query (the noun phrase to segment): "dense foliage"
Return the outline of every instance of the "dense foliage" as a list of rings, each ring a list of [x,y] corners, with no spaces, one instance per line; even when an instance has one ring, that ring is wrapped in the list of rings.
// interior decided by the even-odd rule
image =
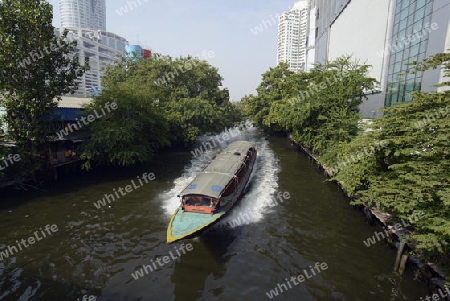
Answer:
[[[428,259],[448,264],[448,253],[450,249],[450,117],[450,91],[429,93],[413,92],[413,101],[384,108],[384,116],[364,125],[359,122],[358,106],[364,99],[364,92],[375,87],[375,80],[367,77],[368,66],[350,63],[349,58],[342,58],[325,65],[318,65],[308,73],[294,74],[283,64],[265,73],[257,95],[245,97],[242,105],[246,114],[260,125],[272,130],[282,130],[292,133],[293,140],[309,147],[318,155],[320,162],[334,172],[333,180],[340,182],[349,196],[355,196],[353,203],[374,206],[394,214],[412,224],[415,230],[409,241],[421,255]],[[430,68],[443,68],[446,75],[450,77],[450,53],[441,53],[415,64],[415,70],[422,72]],[[450,86],[448,81],[437,86]],[[340,78],[330,82],[329,77]],[[422,216],[412,220],[410,216]]]
[[[335,180],[341,181],[349,194],[357,193],[361,196],[353,203],[358,204],[375,204],[379,207],[405,219],[417,212],[423,211],[425,216],[414,224],[416,230],[411,238],[417,246],[417,250],[429,258],[434,258],[441,254],[446,254],[450,249],[450,147],[449,143],[450,131],[450,91],[430,93],[415,92],[412,101],[384,109],[385,115],[381,118],[374,120],[370,131],[335,150],[339,157],[335,163],[342,167]],[[416,65],[419,70],[442,66],[449,76],[450,53],[436,55]],[[340,164],[337,162],[345,162],[365,147],[379,145],[351,164]],[[440,261],[447,260],[445,255]]]
[[[86,161],[85,168],[91,168],[91,162],[124,166],[149,160],[157,150],[167,146],[185,145],[195,140],[199,135],[219,132],[241,119],[239,111],[229,100],[228,89],[220,89],[222,79],[217,70],[205,61],[190,57],[181,57],[175,59],[155,53],[150,59],[124,58],[114,66],[109,66],[102,81],[104,89],[89,107],[87,111],[100,110],[109,102],[118,104],[116,109],[89,126],[90,136],[82,156]]]
[[[22,159],[20,163],[23,178],[27,178],[34,175],[36,171],[42,168],[46,160],[44,146],[45,138],[47,134],[47,126],[44,117],[49,115],[57,105],[54,99],[63,94],[72,92],[76,88],[75,79],[83,74],[87,67],[80,65],[78,56],[73,54],[76,43],[65,42],[66,32],[60,37],[56,37],[52,23],[52,7],[47,1],[33,0],[5,0],[0,3],[0,67],[2,74],[0,78],[0,88],[1,92],[0,107],[6,107],[6,119],[8,126],[8,139],[15,142],[18,151]]]
[[[4,135],[4,131],[3,129],[5,125],[4,120],[1,109],[0,110],[0,162],[2,158],[7,155],[7,149],[4,145],[6,141],[5,140]],[[3,177],[4,179],[5,174],[4,169],[0,168],[0,181]]]
[[[376,80],[367,76],[369,65],[360,65],[349,57],[342,57],[326,64],[318,64],[309,72],[301,72],[296,74],[288,70],[288,64],[281,64],[271,69],[262,75],[262,82],[257,89],[257,96],[248,96],[243,99],[244,112],[257,124],[271,130],[291,132],[293,140],[310,148],[319,155],[324,155],[328,149],[339,142],[348,141],[358,133],[357,122],[360,118],[358,106],[362,103],[365,97],[364,91],[375,89]]]

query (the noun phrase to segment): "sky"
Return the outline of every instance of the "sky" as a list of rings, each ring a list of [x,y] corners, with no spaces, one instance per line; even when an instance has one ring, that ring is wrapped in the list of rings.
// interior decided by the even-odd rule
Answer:
[[[247,94],[256,94],[256,88],[261,80],[261,75],[271,67],[276,67],[277,35],[278,16],[290,9],[296,1],[288,0],[184,0],[106,0],[107,18],[106,29],[125,38],[132,44],[139,44],[148,48],[155,52],[175,57],[191,55],[201,57],[204,52],[214,51],[213,57],[208,58],[208,62],[219,70],[219,74],[223,77],[223,88],[228,88],[233,101],[237,101]],[[54,7],[54,19],[52,24],[56,27],[60,27],[59,10],[58,0],[48,0]],[[136,2],[137,8],[131,3]]]

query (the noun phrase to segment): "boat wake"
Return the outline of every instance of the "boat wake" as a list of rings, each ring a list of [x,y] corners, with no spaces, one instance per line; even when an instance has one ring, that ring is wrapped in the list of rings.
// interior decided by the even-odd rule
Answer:
[[[269,146],[269,142],[260,136],[257,129],[253,127],[240,130],[240,135],[229,140],[225,141],[219,139],[223,133],[216,136],[204,136],[199,139],[199,145],[205,145],[206,143],[214,141],[217,147],[205,151],[201,154],[194,155],[189,164],[185,166],[183,173],[180,177],[174,180],[174,187],[160,196],[163,201],[162,206],[167,215],[172,215],[179,206],[180,202],[177,196],[195,177],[200,172],[210,163],[214,156],[232,142],[239,140],[246,140],[254,143],[258,152],[256,163],[246,192],[231,213],[219,222],[217,226],[222,227],[233,227],[251,223],[256,223],[263,219],[268,207],[273,203],[273,195],[277,192],[278,184],[278,174],[280,170],[277,158]]]

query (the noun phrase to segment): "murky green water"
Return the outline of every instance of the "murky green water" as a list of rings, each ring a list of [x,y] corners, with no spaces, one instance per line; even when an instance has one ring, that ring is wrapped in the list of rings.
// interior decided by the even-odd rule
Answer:
[[[58,231],[16,252],[0,261],[0,300],[84,300],[95,300],[135,300],[270,300],[267,293],[279,286],[285,291],[273,300],[418,300],[428,294],[425,287],[411,279],[410,272],[400,278],[391,273],[396,251],[388,249],[382,241],[368,248],[362,242],[381,229],[365,226],[361,213],[352,209],[334,184],[325,182],[325,178],[307,158],[293,149],[286,138],[271,138],[267,141],[253,129],[239,137],[256,142],[259,154],[256,169],[248,192],[230,215],[199,238],[185,241],[193,246],[191,251],[180,252],[180,243],[166,244],[166,228],[172,213],[178,205],[177,195],[208,162],[213,152],[194,158],[190,152],[169,152],[160,155],[154,164],[126,169],[96,170],[90,173],[79,173],[68,179],[53,183],[47,192],[1,194],[0,250],[7,250],[22,239],[27,240],[47,225],[57,225]],[[145,173],[154,173],[156,178],[98,210],[93,203],[127,185]],[[310,268],[316,263],[326,263],[327,268],[296,285],[290,280],[290,289],[285,279],[311,273]],[[157,268],[135,280],[130,274],[153,262]],[[289,192],[290,198],[275,204],[273,199],[280,192]],[[240,226],[231,227],[230,222],[241,222]],[[205,137],[202,141],[207,142],[213,137]]]

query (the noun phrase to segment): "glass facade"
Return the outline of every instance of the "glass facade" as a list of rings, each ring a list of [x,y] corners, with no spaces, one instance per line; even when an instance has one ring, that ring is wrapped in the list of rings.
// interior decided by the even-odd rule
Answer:
[[[412,68],[408,64],[416,61],[420,61],[425,58],[429,35],[432,29],[430,23],[433,6],[433,0],[396,0],[395,16],[391,39],[391,43],[388,47],[389,51],[389,63],[385,106],[390,106],[400,102],[411,101],[411,91],[421,90],[422,75],[422,71],[415,74],[405,72]]]

